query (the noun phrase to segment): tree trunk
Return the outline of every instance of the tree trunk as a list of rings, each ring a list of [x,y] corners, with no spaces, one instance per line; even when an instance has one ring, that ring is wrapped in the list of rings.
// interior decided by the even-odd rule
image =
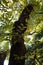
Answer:
[[[24,43],[24,39],[22,37],[20,40],[19,38],[15,44],[12,44],[11,50],[10,53],[9,65],[25,65],[25,53],[26,51]]]
[[[9,65],[25,65],[25,56],[26,48],[25,50],[24,40],[22,36],[26,30],[27,29],[27,25],[26,18],[29,19],[29,15],[33,9],[33,6],[31,5],[29,5],[26,7],[25,8],[20,16],[19,20],[15,22],[13,28],[12,32],[13,36],[12,34],[12,38],[11,42],[12,40],[11,45],[12,43],[10,54]]]

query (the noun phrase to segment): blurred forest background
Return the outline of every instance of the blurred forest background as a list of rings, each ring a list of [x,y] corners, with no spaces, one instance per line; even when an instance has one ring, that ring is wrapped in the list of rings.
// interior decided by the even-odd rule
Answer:
[[[34,11],[32,11],[30,15],[30,19],[27,20],[28,25],[27,23],[27,29],[25,33],[24,34],[24,43],[26,47],[26,57],[27,59],[25,61],[25,65],[33,65],[33,62],[35,62],[35,65],[43,65],[43,0],[0,0],[0,64],[1,62],[1,61],[5,60],[5,57],[8,61],[10,52],[11,44],[10,45],[12,36],[11,32],[12,34],[12,30],[14,22],[18,20],[21,13],[25,7],[29,4],[33,4],[37,5],[34,7]]]

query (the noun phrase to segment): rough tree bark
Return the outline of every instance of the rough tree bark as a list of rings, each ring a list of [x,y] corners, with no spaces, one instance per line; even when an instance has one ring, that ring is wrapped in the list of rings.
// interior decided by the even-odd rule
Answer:
[[[9,61],[9,65],[25,65],[25,55],[26,49],[24,43],[23,35],[27,28],[27,25],[26,18],[29,18],[29,15],[33,9],[33,5],[30,5],[29,3],[29,5],[25,7],[25,8],[22,12],[20,16],[19,20],[14,23],[12,33],[13,34],[12,37],[11,44],[12,44],[11,48]]]

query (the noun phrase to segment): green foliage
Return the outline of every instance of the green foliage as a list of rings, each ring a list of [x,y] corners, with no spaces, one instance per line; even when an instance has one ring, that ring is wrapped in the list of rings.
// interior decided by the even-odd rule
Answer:
[[[36,28],[36,32],[38,32],[38,33],[42,31],[43,29],[43,22],[42,22],[38,24]]]

